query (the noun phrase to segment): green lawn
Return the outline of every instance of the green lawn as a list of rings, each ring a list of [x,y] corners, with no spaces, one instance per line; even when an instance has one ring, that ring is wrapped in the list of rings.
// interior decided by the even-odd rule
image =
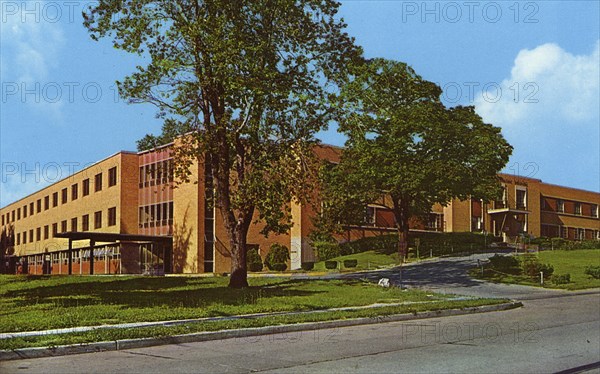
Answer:
[[[330,261],[338,261],[338,270],[347,270],[351,271],[364,270],[372,270],[380,268],[387,268],[399,265],[398,264],[398,252],[390,255],[384,254],[374,251],[368,251],[334,258]],[[358,262],[356,268],[345,268],[343,264],[343,260],[353,260],[355,258]],[[329,271],[325,267],[325,262],[323,261],[315,263],[314,271]]]
[[[566,250],[542,251],[537,255],[541,262],[549,264],[554,267],[554,275],[570,274],[571,283],[565,284],[556,284],[552,282],[552,278],[545,281],[544,286],[550,288],[555,288],[573,290],[600,287],[600,279],[595,279],[584,273],[586,267],[592,265],[600,266],[600,249],[592,249],[590,250]],[[527,276],[502,274],[486,270],[485,275],[482,277],[478,269],[473,269],[471,273],[474,277],[504,283],[520,284],[536,286],[540,286],[539,279],[533,279]]]
[[[172,327],[154,327],[131,329],[108,329],[80,333],[0,340],[0,349],[34,346],[43,346],[164,335],[242,327],[253,327],[277,324],[383,315],[493,304],[504,301],[499,299],[447,300],[450,295],[438,295],[416,290],[404,291],[394,287],[386,289],[362,281],[322,280],[292,280],[288,278],[251,278],[251,287],[239,290],[227,288],[228,278],[220,277],[201,278],[197,277],[65,276],[0,276],[0,332],[12,332],[133,322],[171,320],[268,312],[316,310],[336,307],[368,305],[373,303],[430,302],[356,311],[349,311],[290,316],[278,316],[247,320],[204,322]]]

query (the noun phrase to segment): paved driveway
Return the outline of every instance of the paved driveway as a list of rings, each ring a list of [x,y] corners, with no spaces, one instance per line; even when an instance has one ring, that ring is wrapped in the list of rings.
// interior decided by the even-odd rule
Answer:
[[[418,263],[413,263],[387,270],[383,270],[340,275],[339,278],[367,279],[376,283],[380,278],[389,278],[392,284],[410,288],[423,288],[442,293],[452,293],[470,296],[508,298],[522,300],[564,295],[569,294],[570,291],[543,289],[545,288],[516,285],[490,283],[471,278],[468,274],[468,270],[478,265],[478,261],[485,261],[495,253],[487,253],[467,256],[442,258]]]

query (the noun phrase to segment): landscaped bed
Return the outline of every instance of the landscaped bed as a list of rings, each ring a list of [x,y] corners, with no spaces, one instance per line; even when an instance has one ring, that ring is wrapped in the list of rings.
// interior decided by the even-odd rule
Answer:
[[[301,315],[273,316],[250,319],[192,323],[178,326],[96,330],[87,332],[4,339],[0,340],[0,349],[12,349],[22,347],[55,345],[142,337],[161,336],[192,332],[338,319],[374,316],[495,304],[505,301],[496,299],[450,300],[451,295],[438,295],[416,290],[401,290],[395,287],[383,288],[366,282],[333,280],[301,280],[258,278],[249,279],[252,287],[245,289],[228,289],[228,279],[222,277],[200,278],[193,277],[45,276],[0,276],[0,333],[135,322],[175,320],[206,317],[243,315],[251,313],[313,310],[384,303],[418,302],[417,303],[350,311],[340,311]]]
[[[600,249],[590,249],[586,250],[566,250],[544,251],[534,254],[527,255],[537,258],[540,264],[550,265],[552,268],[552,275],[544,279],[544,287],[572,290],[600,287],[600,279],[592,277],[587,269],[594,267],[600,267]],[[485,266],[483,276],[480,269],[471,269],[471,275],[477,278],[496,282],[537,286],[541,286],[540,277],[539,272],[533,276],[529,276],[523,273],[520,265],[510,267],[502,269],[493,267],[491,264]],[[523,256],[516,256],[521,260],[519,263],[523,262]]]

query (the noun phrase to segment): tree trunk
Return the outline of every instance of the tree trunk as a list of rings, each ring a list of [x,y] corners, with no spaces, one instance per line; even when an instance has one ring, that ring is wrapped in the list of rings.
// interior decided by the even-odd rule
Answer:
[[[394,209],[393,209],[396,221],[396,225],[398,233],[398,243],[397,243],[400,262],[401,264],[407,255],[408,246],[409,224],[410,213],[409,210],[409,205],[407,199],[397,198],[392,197],[394,201]]]
[[[230,240],[231,250],[231,273],[229,285],[230,288],[241,288],[248,287],[247,277],[246,254],[246,234],[239,228],[237,228],[235,234],[235,239]]]

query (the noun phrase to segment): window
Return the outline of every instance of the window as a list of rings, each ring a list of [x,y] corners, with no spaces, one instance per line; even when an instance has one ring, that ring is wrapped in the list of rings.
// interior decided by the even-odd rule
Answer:
[[[44,210],[48,210],[50,207],[50,196],[45,196],[44,199]]]
[[[68,197],[68,192],[67,188],[63,188],[61,192],[62,196],[61,197],[61,203],[63,204],[67,203]]]
[[[596,217],[597,219],[598,215],[598,205],[591,205],[591,215],[592,217]]]
[[[564,201],[559,199],[557,201],[557,212],[564,213]]]
[[[34,204],[35,203],[31,202],[29,208],[29,214],[30,216],[34,214]]]
[[[42,209],[42,203],[41,199],[38,199],[37,202],[37,213],[40,213]]]
[[[96,175],[94,179],[95,179],[95,192],[101,191],[102,189],[102,173],[100,173]]]
[[[566,226],[562,226],[560,227],[561,237],[567,239],[568,239],[568,228]]]
[[[78,223],[77,221],[77,217],[75,217],[71,219],[71,231],[76,232],[77,230]]]
[[[32,243],[34,242],[34,231],[32,228],[29,232],[29,242]]]
[[[373,207],[367,207],[365,211],[365,214],[364,223],[368,225],[375,225],[375,208]]]
[[[58,232],[58,225],[57,223],[53,223],[52,226],[52,236],[55,237]]]
[[[580,215],[582,214],[582,210],[581,203],[575,203],[575,213],[576,215]]]
[[[36,240],[39,241],[41,240],[41,227],[37,227],[39,228],[36,228]]]
[[[61,223],[61,232],[67,232],[67,220],[63,220]]]
[[[20,233],[17,233],[16,236],[16,245],[20,245]]]
[[[114,167],[110,169],[109,169],[108,173],[109,173],[108,179],[109,178],[108,182],[108,186],[110,187],[116,185],[117,183],[117,169],[118,168]]]
[[[73,184],[71,187],[71,193],[72,197],[71,198],[72,200],[76,200],[78,197],[78,184]]]
[[[90,181],[89,179],[85,179],[82,184],[83,188],[83,196],[85,196],[89,195],[90,191]]]
[[[57,207],[58,205],[58,192],[54,192],[53,195],[53,200],[52,205],[53,207]]]
[[[527,203],[526,190],[521,189],[517,189],[516,192],[516,208],[519,209],[526,209],[527,205]]]
[[[50,226],[46,225],[44,227],[44,240],[47,240],[49,237],[49,227]]]
[[[581,228],[578,228],[576,232],[577,234],[576,240],[584,240],[585,238],[585,229]]]
[[[14,222],[15,220],[15,211],[13,210],[11,214],[11,222]]]
[[[102,212],[100,211],[98,211],[94,213],[94,229],[98,229],[102,227]]]
[[[21,209],[17,209],[17,220],[20,220],[21,218]]]
[[[89,215],[87,214],[82,216],[82,231],[88,231],[89,229]]]
[[[27,232],[23,232],[22,236],[23,238],[23,244],[27,244]]]
[[[116,207],[113,207],[108,209],[108,226],[112,226],[116,225]]]
[[[26,218],[27,216],[28,211],[27,209],[27,205],[25,205],[25,207],[24,205],[22,209],[23,211],[23,218]]]

